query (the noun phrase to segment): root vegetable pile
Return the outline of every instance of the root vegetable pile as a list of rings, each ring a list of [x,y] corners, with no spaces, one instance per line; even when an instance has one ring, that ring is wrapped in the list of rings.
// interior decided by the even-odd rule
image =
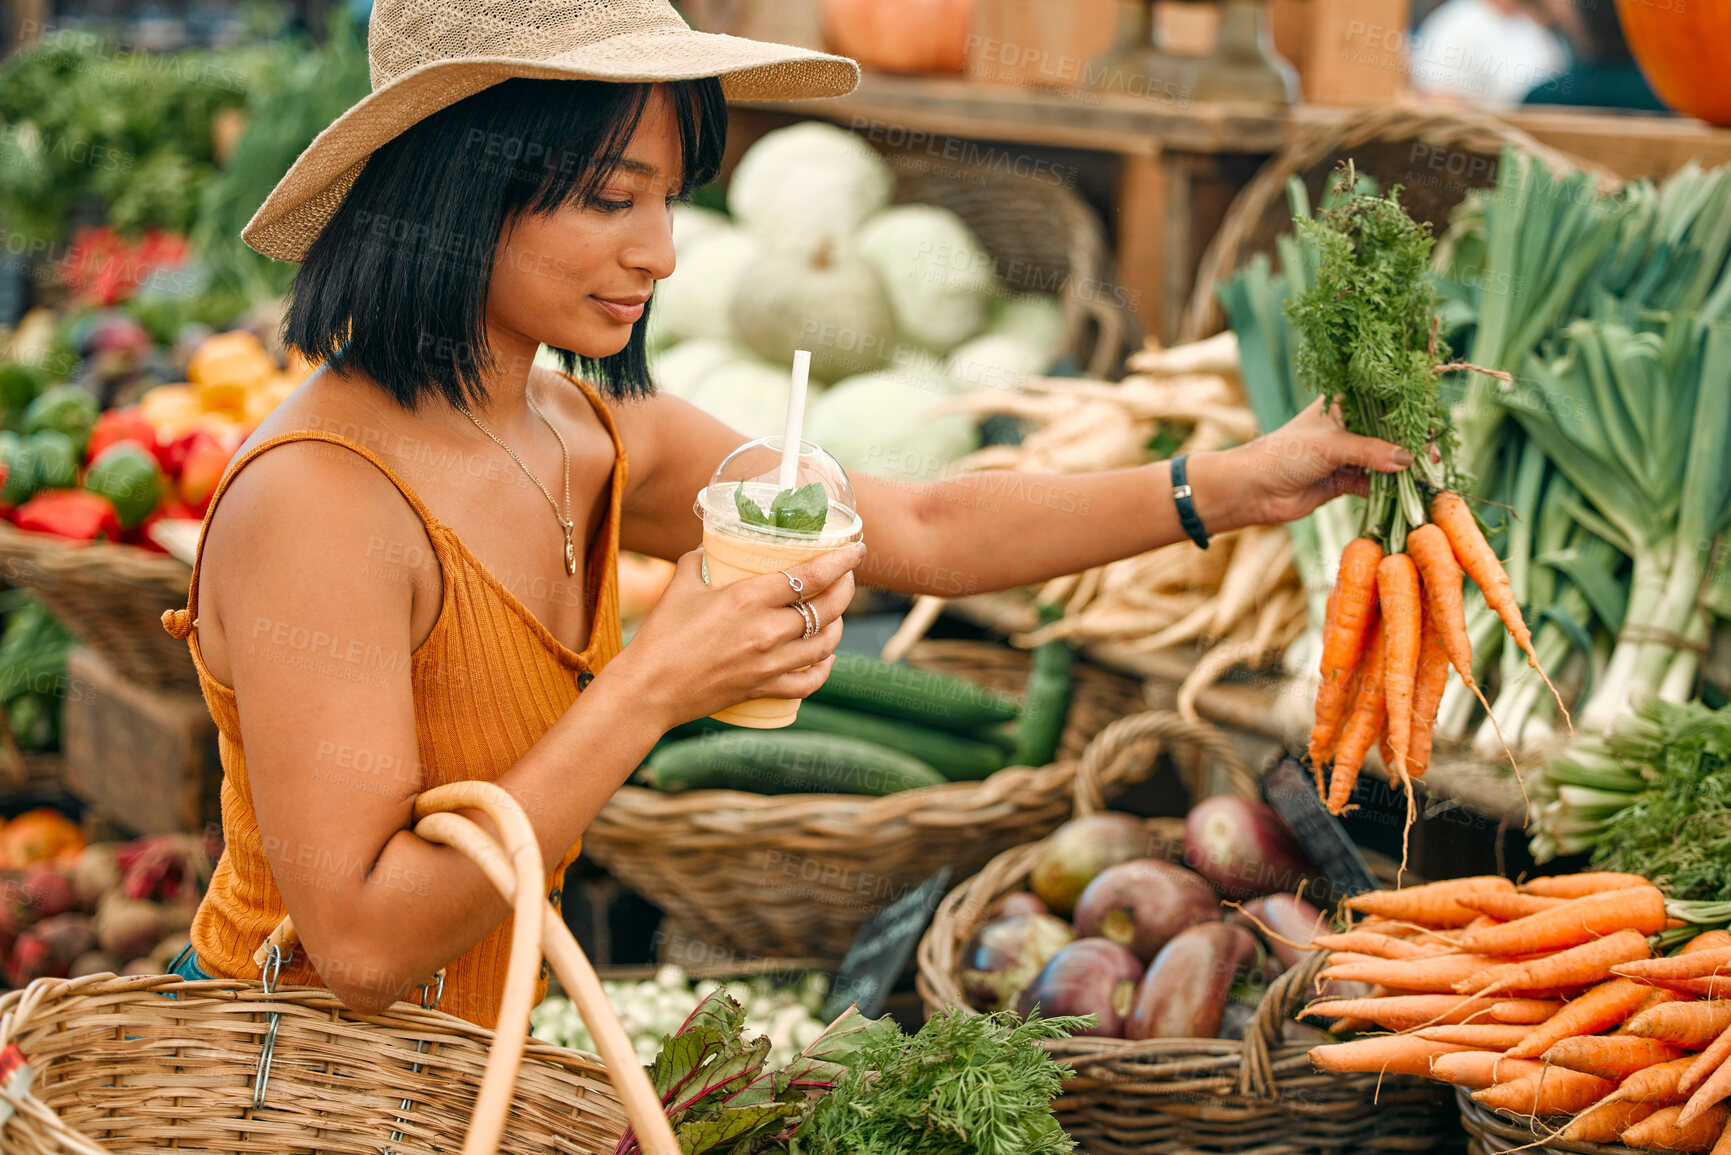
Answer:
[[[1503,566],[1486,541],[1482,528],[1452,482],[1454,437],[1437,387],[1439,372],[1461,366],[1440,364],[1435,294],[1425,273],[1433,238],[1400,207],[1397,188],[1384,197],[1351,191],[1357,182],[1348,165],[1334,206],[1296,224],[1318,256],[1315,277],[1287,308],[1297,339],[1296,362],[1300,381],[1338,407],[1349,431],[1397,443],[1414,455],[1414,465],[1395,474],[1372,473],[1360,536],[1345,548],[1326,611],[1314,724],[1308,746],[1320,797],[1336,815],[1345,811],[1369,750],[1380,746],[1386,766],[1406,788],[1411,822],[1412,781],[1428,769],[1433,728],[1451,665],[1473,691],[1472,644],[1464,625],[1462,574],[1473,581],[1535,670],[1544,676]]]
[[[1731,1002],[1731,932],[1683,923],[1705,908],[1667,901],[1662,891],[1638,875],[1602,872],[1534,880],[1520,887],[1496,877],[1469,878],[1355,896],[1344,905],[1363,921],[1317,943],[1333,948],[1324,979],[1371,981],[1399,994],[1361,999],[1322,999],[1305,1008],[1300,1017],[1363,1021],[1390,1032],[1312,1048],[1310,1058],[1323,1071],[1415,1074],[1462,1086],[1489,1109],[1529,1118],[1541,1143],[1551,1138],[1720,1155],[1731,1153]],[[1691,936],[1669,958],[1655,952],[1684,934]]]

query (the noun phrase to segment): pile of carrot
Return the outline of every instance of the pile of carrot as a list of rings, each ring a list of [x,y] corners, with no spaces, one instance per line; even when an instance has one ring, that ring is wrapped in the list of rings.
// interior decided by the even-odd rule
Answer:
[[[1411,806],[1412,780],[1424,775],[1431,758],[1432,733],[1451,665],[1471,690],[1484,700],[1472,675],[1472,649],[1465,621],[1462,576],[1472,579],[1527,657],[1529,665],[1544,677],[1508,577],[1463,497],[1444,489],[1430,502],[1430,520],[1406,532],[1403,552],[1388,552],[1371,536],[1360,537],[1347,544],[1327,603],[1319,683],[1309,750],[1319,796],[1333,815],[1345,811],[1369,749],[1379,744],[1385,767],[1403,783]],[[1332,772],[1325,785],[1324,767],[1332,763]]]
[[[1672,1151],[1731,1154],[1731,932],[1719,928],[1699,933],[1668,958],[1655,954],[1652,937],[1681,925],[1668,916],[1664,893],[1639,876],[1601,872],[1536,879],[1519,886],[1501,877],[1476,877],[1353,896],[1343,906],[1358,918],[1343,931],[1313,939],[1312,946],[1331,951],[1323,980],[1374,984],[1371,998],[1324,997],[1304,1009],[1301,1017],[1334,1019],[1334,1030],[1386,1031],[1311,1049],[1309,1058],[1323,1071],[1421,1075],[1469,1088],[1475,1100],[1493,1110],[1555,1121],[1540,1137]]]

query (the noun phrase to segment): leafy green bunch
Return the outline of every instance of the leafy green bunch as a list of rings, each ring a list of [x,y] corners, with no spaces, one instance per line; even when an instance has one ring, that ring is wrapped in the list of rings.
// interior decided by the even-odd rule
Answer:
[[[667,1037],[648,1072],[685,1155],[1067,1155],[1074,1146],[1049,1109],[1068,1070],[1051,1059],[1039,1044],[1096,1024],[1093,1017],[1024,1020],[1009,1012],[979,1017],[953,1008],[932,1018],[911,1039],[891,1020],[868,1021],[852,1006],[782,1070],[767,1069],[768,1038],[745,1038],[743,1008],[723,991],[715,991],[702,1002],[677,1032]],[[627,1129],[614,1155],[638,1155],[641,1149],[635,1133]]]
[[[786,530],[791,532],[815,534],[821,532],[827,520],[829,500],[822,483],[813,482],[797,488],[783,489],[775,495],[767,512],[746,494],[743,482],[735,489],[735,505],[742,521],[750,525]]]
[[[1438,339],[1437,295],[1427,268],[1434,241],[1427,228],[1411,219],[1399,202],[1399,185],[1382,195],[1362,190],[1350,162],[1344,165],[1334,202],[1315,216],[1294,221],[1301,239],[1314,252],[1315,270],[1305,290],[1287,302],[1286,312],[1297,338],[1294,358],[1300,384],[1338,404],[1349,431],[1397,443],[1414,454],[1431,488],[1441,488],[1452,458],[1453,436],[1437,379],[1445,353]],[[1410,470],[1396,475],[1372,475],[1367,529],[1384,536],[1392,551],[1402,547],[1406,529],[1427,521],[1424,502]],[[1443,455],[1441,470],[1430,462],[1431,445]]]

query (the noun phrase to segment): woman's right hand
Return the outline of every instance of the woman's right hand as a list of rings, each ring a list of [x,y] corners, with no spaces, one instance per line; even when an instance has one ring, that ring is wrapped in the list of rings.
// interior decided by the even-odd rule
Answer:
[[[805,698],[827,679],[842,629],[841,616],[855,593],[853,571],[865,555],[865,545],[856,543],[790,568],[786,573],[799,580],[803,592],[797,593],[781,571],[743,579],[721,588],[712,588],[702,581],[700,549],[680,556],[673,576],[654,609],[638,627],[629,645],[606,671],[635,677],[644,703],[662,714],[665,729],[758,698]],[[797,598],[816,611],[821,630],[806,640],[804,616],[792,606]]]

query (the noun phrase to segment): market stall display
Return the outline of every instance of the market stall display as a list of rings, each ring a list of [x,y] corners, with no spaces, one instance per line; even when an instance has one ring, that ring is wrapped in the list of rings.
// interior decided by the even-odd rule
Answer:
[[[929,1014],[944,1008],[988,1009],[1019,985],[1019,1008],[1095,1010],[1102,1024],[1087,1036],[1047,1045],[1075,1071],[1052,1107],[1067,1131],[1090,1151],[1133,1153],[1168,1144],[1226,1153],[1265,1142],[1318,1151],[1340,1143],[1427,1148],[1442,1142],[1445,1097],[1416,1080],[1315,1073],[1306,1053],[1323,1035],[1292,1017],[1313,991],[1324,957],[1307,940],[1322,928],[1320,915],[1280,895],[1236,909],[1219,906],[1222,894],[1293,888],[1312,871],[1277,836],[1278,825],[1257,822],[1256,782],[1224,736],[1171,714],[1146,713],[1117,720],[1089,749],[1075,778],[1077,845],[1065,846],[1065,831],[1005,852],[945,897],[919,949],[919,987]],[[1241,813],[1231,854],[1207,820],[1134,819],[1105,812],[1103,797],[1146,775],[1163,750],[1177,755],[1193,799],[1207,806],[1209,762],[1224,769]],[[1029,892],[1052,912],[1028,911]],[[1057,916],[1073,913],[1075,939]],[[1206,884],[1188,866],[1209,871]]]

